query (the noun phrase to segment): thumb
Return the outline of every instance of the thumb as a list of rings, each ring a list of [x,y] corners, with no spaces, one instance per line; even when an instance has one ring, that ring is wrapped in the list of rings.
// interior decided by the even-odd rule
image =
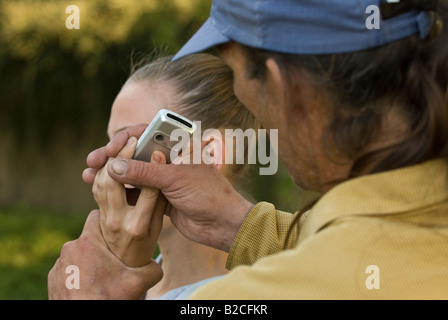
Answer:
[[[129,288],[134,288],[130,294],[134,295],[136,299],[140,298],[147,290],[151,288],[161,280],[163,276],[163,271],[160,265],[156,262],[153,259],[150,263],[144,266],[136,268],[129,268],[130,273],[126,274],[127,278],[126,280],[129,284]]]
[[[110,161],[107,167],[109,175],[116,181],[122,184],[127,184],[136,185],[144,187],[152,187],[161,190],[165,189],[172,185],[179,177],[179,170],[181,166],[173,165],[172,164],[168,165],[154,162],[149,163],[147,162],[122,158],[117,158]]]
[[[82,233],[84,234],[87,233],[92,234],[99,238],[103,236],[101,235],[100,222],[100,211],[98,210],[92,210],[88,216],[84,225]]]

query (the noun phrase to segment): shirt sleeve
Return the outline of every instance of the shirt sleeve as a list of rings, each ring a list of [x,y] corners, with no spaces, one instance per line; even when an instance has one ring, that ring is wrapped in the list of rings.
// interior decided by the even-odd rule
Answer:
[[[229,252],[226,267],[230,270],[239,265],[251,265],[261,258],[265,256],[279,252],[287,248],[293,248],[297,241],[297,226],[293,227],[289,237],[286,239],[287,233],[294,218],[294,214],[281,211],[275,209],[274,205],[266,202],[260,202],[254,206],[246,218],[236,236]]]

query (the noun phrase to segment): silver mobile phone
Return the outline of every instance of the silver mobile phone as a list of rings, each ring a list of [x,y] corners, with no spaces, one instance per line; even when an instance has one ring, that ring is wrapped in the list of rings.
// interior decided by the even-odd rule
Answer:
[[[166,157],[167,163],[171,162],[171,150],[175,151],[176,156],[188,142],[189,140],[182,139],[179,141],[176,136],[172,136],[172,132],[177,129],[183,130],[191,138],[196,128],[196,124],[184,117],[174,112],[164,109],[160,110],[139,139],[137,145],[136,150],[134,154],[133,159],[150,162],[152,153],[157,150],[163,152]]]

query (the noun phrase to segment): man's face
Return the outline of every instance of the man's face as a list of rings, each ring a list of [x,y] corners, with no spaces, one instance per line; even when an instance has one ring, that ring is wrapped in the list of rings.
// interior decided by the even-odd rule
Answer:
[[[297,124],[297,119],[292,116],[292,110],[285,94],[285,85],[275,81],[273,76],[268,72],[266,79],[263,81],[249,78],[247,72],[247,58],[243,50],[236,44],[232,42],[217,47],[220,57],[230,66],[234,74],[234,88],[235,94],[246,107],[269,133],[270,129],[278,129],[278,140],[277,153],[279,157],[284,164],[294,182],[303,188],[315,190],[315,187],[318,182],[315,172],[315,160],[311,151],[312,141],[308,135],[313,133],[307,125],[303,123]]]
[[[248,79],[246,71],[247,63],[247,59],[243,51],[237,44],[231,42],[218,47],[219,54],[221,57],[229,66],[233,71],[234,83],[233,81],[235,95],[258,120],[266,129],[277,129],[279,125],[274,125],[275,121],[273,122],[272,116],[269,116],[270,110],[268,107],[269,102],[263,85],[258,79]]]
[[[328,143],[323,147],[322,142],[326,129],[330,122],[328,104],[331,103],[324,94],[311,85],[306,74],[293,69],[287,69],[295,80],[291,81],[283,73],[281,68],[273,58],[269,58],[266,62],[266,77],[263,81],[249,78],[247,72],[247,58],[243,49],[237,44],[231,42],[218,47],[218,52],[222,59],[230,66],[234,74],[234,90],[236,95],[249,111],[255,116],[265,129],[278,129],[278,155],[294,182],[302,189],[326,192],[334,185],[334,181],[344,180],[348,176],[351,165],[349,161],[336,161],[328,156],[333,150]]]

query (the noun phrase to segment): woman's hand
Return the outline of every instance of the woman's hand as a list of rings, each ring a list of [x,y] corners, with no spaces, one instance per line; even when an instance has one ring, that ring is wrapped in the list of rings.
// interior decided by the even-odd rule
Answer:
[[[166,213],[180,232],[190,240],[228,252],[237,233],[245,218],[253,205],[238,193],[229,182],[214,165],[178,165],[174,164],[166,165],[155,163],[148,163],[121,157],[118,153],[126,143],[127,139],[133,135],[140,136],[145,127],[140,125],[119,132],[106,147],[99,148],[91,153],[87,159],[88,168],[83,173],[83,178],[86,183],[92,183],[92,176],[99,170],[107,171],[112,179],[122,184],[128,184],[146,186],[149,190],[160,189],[169,203]],[[107,157],[118,157],[110,160],[106,164]],[[117,185],[110,181],[111,186]],[[165,159],[162,153],[161,158]]]
[[[107,169],[104,168],[97,171],[93,186],[93,193],[100,210],[100,222],[102,234],[110,250],[129,267],[140,267],[150,263],[162,226],[163,217],[167,203],[165,197],[161,195],[158,189],[145,187],[142,188],[135,204],[130,201],[127,196],[127,190],[124,185],[117,182],[109,176]],[[117,156],[122,159],[130,159],[133,155],[136,147],[137,141],[136,137],[130,137],[125,145]],[[154,152],[151,162],[165,163],[165,158],[162,152]],[[138,191],[138,189],[129,190],[130,191]]]

